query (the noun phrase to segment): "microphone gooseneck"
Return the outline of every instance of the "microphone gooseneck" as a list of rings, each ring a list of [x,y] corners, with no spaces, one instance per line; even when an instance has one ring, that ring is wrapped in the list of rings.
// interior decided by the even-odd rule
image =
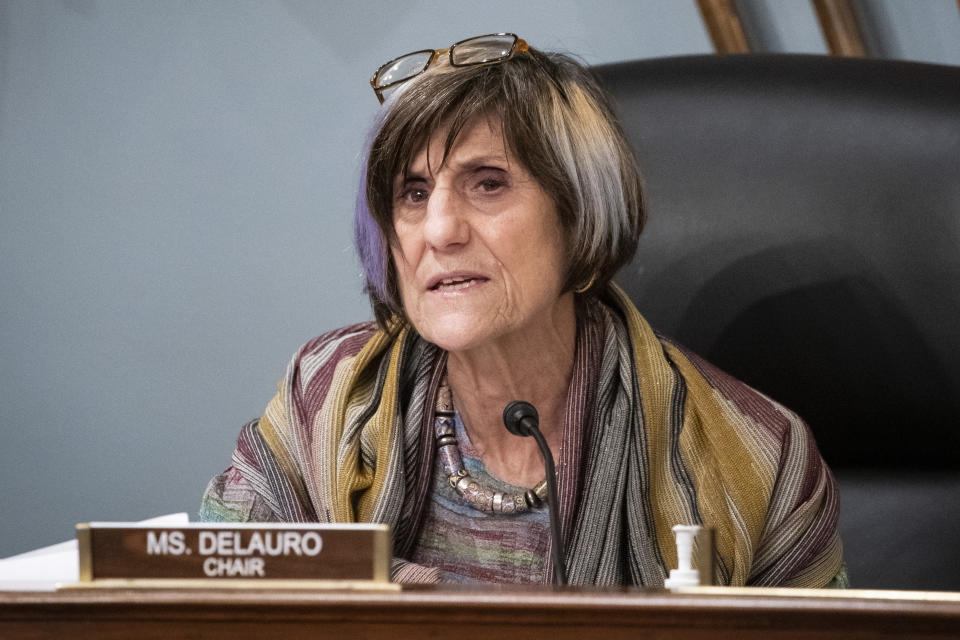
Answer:
[[[523,437],[534,437],[544,461],[548,494],[548,502],[555,578],[558,586],[566,586],[567,580],[563,545],[561,539],[557,508],[558,503],[554,460],[551,452],[539,428],[539,418],[537,410],[532,404],[522,401],[513,401],[504,408],[503,415],[504,425],[510,433]]]

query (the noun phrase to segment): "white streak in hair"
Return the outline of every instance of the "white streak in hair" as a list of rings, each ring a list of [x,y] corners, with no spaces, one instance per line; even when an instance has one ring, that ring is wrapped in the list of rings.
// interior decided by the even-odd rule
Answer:
[[[617,137],[595,101],[577,85],[569,84],[563,88],[567,96],[568,104],[555,92],[550,116],[553,121],[546,129],[555,131],[556,147],[569,181],[576,195],[575,212],[576,227],[571,242],[574,259],[587,264],[605,263],[604,257],[620,243],[623,236],[630,234],[633,223],[630,203],[636,200],[634,194],[624,194],[620,151],[616,143]]]

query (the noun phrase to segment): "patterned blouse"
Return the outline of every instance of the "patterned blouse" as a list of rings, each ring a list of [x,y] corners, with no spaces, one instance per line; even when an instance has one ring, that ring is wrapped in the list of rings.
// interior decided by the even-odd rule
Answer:
[[[523,513],[510,515],[481,512],[466,504],[451,486],[437,456],[434,469],[432,494],[411,560],[417,564],[440,569],[440,580],[460,582],[482,582],[506,584],[543,584],[550,537],[549,511],[546,506]],[[466,470],[484,486],[495,491],[521,493],[527,489],[506,483],[488,472],[468,437],[459,413],[455,415],[457,440]]]

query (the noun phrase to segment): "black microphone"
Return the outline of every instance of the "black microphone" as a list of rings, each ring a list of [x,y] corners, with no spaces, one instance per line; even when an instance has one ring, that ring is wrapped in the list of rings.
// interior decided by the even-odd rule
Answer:
[[[504,408],[503,416],[504,425],[510,433],[523,437],[529,436],[534,438],[539,448],[544,461],[548,494],[548,503],[552,541],[552,547],[556,581],[559,586],[564,586],[567,582],[566,569],[564,559],[565,555],[560,535],[557,508],[558,504],[554,460],[549,448],[539,428],[539,417],[536,409],[532,404],[522,401],[513,401]]]

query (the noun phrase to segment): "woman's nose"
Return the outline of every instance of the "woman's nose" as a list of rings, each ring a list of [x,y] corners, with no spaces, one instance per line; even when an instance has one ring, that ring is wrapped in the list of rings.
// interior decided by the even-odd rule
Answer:
[[[445,249],[466,243],[469,238],[469,225],[464,215],[465,211],[465,204],[455,190],[447,188],[437,188],[431,194],[427,203],[424,227],[424,240],[436,249]]]

